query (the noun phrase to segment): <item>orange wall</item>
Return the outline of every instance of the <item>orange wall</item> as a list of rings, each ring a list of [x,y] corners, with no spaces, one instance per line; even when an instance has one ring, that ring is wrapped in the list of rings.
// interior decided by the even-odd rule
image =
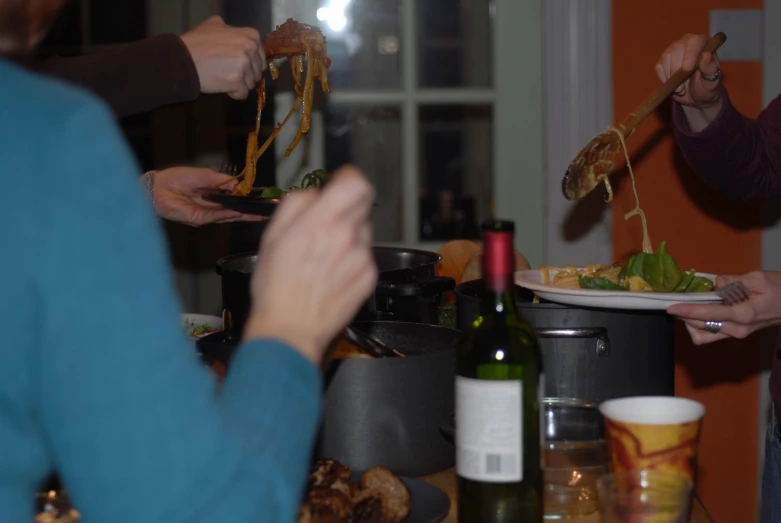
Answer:
[[[757,225],[759,210],[758,205],[734,203],[704,186],[685,164],[668,129],[669,106],[647,120],[628,141],[642,206],[647,214],[651,237],[655,246],[663,240],[668,240],[668,249],[683,267],[718,273],[743,273],[759,268],[761,235]],[[707,409],[701,445],[699,495],[716,522],[747,523],[754,521],[757,493],[758,388],[757,373],[761,363],[756,341],[735,341],[695,348],[681,327],[676,340],[676,393],[702,401]],[[688,32],[708,33],[709,8],[761,8],[762,0],[657,0],[651,3],[632,0],[613,0],[613,54],[614,110],[616,119],[623,118],[659,84],[652,68],[660,53],[672,42]],[[727,87],[736,106],[747,115],[755,116],[761,108],[761,63],[724,63],[722,67]],[[636,217],[626,223],[621,216],[635,206],[628,177],[617,176],[613,215],[613,248],[617,260],[641,247],[641,229]]]

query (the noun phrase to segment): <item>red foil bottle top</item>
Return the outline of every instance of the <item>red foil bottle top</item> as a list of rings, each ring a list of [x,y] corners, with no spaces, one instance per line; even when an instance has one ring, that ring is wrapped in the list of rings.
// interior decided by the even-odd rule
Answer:
[[[493,291],[502,292],[508,290],[511,284],[515,265],[513,245],[513,234],[509,232],[501,232],[485,231],[483,234],[483,277],[486,285]]]

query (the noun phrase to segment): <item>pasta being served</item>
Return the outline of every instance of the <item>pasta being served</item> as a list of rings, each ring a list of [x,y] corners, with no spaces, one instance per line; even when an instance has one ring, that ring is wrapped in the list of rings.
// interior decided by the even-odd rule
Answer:
[[[578,268],[571,266],[558,267],[546,266],[540,268],[543,284],[550,284],[562,287],[602,290],[640,292],[704,292],[713,291],[714,285],[710,279],[697,275],[695,271],[683,271],[678,268],[674,259],[666,250],[666,242],[662,242],[656,252],[653,251],[645,214],[641,209],[633,171],[623,133],[620,129],[611,126],[608,130],[617,133],[623,149],[632,184],[636,204],[635,208],[624,215],[625,221],[634,216],[640,216],[643,236],[641,252],[632,256],[623,264],[617,263],[608,266],[600,265],[590,265]],[[606,201],[612,201],[613,193],[607,175],[603,179],[607,193]]]
[[[264,49],[268,62],[268,70],[273,80],[279,77],[279,69],[274,60],[287,58],[291,68],[296,98],[285,119],[277,125],[263,144],[258,147],[261,117],[266,101],[266,81],[264,72],[257,87],[258,99],[254,131],[249,133],[247,143],[245,168],[239,175],[223,183],[244,177],[233,189],[232,194],[246,196],[250,194],[255,181],[257,161],[266,151],[282,129],[296,112],[301,108],[301,120],[295,136],[285,153],[285,157],[289,156],[296,147],[304,135],[308,134],[311,124],[311,114],[314,95],[314,80],[319,79],[323,92],[331,92],[328,80],[328,69],[331,63],[327,53],[327,41],[319,28],[289,19],[267,35]],[[304,61],[306,61],[306,73],[304,77]]]

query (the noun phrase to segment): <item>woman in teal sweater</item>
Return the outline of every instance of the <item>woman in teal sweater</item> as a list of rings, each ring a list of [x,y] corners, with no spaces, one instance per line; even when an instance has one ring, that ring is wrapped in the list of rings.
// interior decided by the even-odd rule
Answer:
[[[87,93],[32,74],[0,58],[0,175],[7,195],[0,206],[0,222],[4,227],[0,274],[0,313],[5,329],[0,351],[0,509],[2,522],[31,522],[34,490],[49,473],[56,470],[86,522],[259,522],[282,523],[294,521],[317,427],[322,383],[317,367],[327,342],[345,325],[372,291],[377,273],[371,257],[371,236],[367,218],[373,197],[369,184],[353,169],[346,169],[320,194],[300,194],[285,201],[265,234],[252,287],[253,305],[243,344],[221,389],[216,390],[214,377],[201,365],[180,326],[179,312],[164,241],[150,204],[136,181],[137,167],[107,108]],[[41,20],[48,19],[61,0],[0,0],[0,53],[15,53],[41,37]]]

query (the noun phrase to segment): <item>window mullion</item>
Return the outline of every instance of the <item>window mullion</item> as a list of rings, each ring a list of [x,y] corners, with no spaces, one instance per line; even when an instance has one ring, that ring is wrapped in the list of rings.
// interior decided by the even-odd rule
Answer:
[[[419,108],[414,96],[418,82],[417,52],[418,48],[415,10],[416,0],[401,0],[401,30],[402,36],[401,55],[403,89],[406,96],[402,108],[402,177],[401,184],[402,192],[403,239],[406,244],[414,244],[418,243],[419,219],[418,186],[419,182]]]
[[[493,68],[495,100],[493,115],[494,177],[493,214],[498,217],[514,220],[517,224],[516,247],[528,258],[532,265],[543,265],[545,256],[545,222],[544,218],[545,184],[543,133],[544,125],[543,113],[542,44],[542,0],[495,0],[493,55]]]

